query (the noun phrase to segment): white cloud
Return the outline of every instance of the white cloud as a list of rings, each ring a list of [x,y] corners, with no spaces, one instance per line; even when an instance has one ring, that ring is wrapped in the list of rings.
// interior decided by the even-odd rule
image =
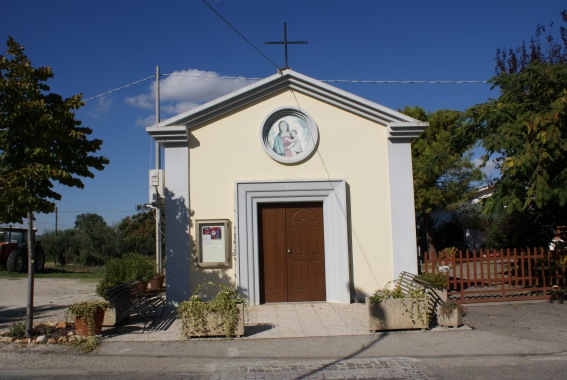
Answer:
[[[142,127],[146,128],[144,127],[150,126],[155,124],[155,115],[148,115],[150,116],[144,117],[139,116],[136,121],[136,126]]]
[[[494,159],[489,159],[486,163],[484,167],[481,168],[481,171],[485,174],[487,178],[496,178],[500,176],[499,168],[498,170],[496,167],[496,163]],[[483,160],[482,156],[474,159],[473,162],[476,167],[478,167],[483,164]]]
[[[89,106],[88,113],[90,117],[97,118],[108,113],[110,108],[112,104],[112,100],[105,96],[102,96],[97,98],[94,102],[88,102],[87,105]]]
[[[142,94],[135,96],[126,98],[125,101],[128,104],[133,106],[137,108],[148,109],[156,108],[155,107],[155,97],[152,97],[146,94]]]
[[[175,115],[186,111],[196,107],[200,105],[199,103],[191,102],[176,102],[178,103],[166,104],[167,105],[161,107],[161,111],[167,114],[170,114]]]
[[[187,111],[209,101],[236,90],[251,83],[251,82],[243,77],[224,77],[217,73],[212,71],[206,71],[195,69],[187,69],[174,72],[168,75],[164,76],[160,83],[160,102],[161,112],[167,117]],[[154,81],[146,93],[132,97],[126,98],[125,103],[141,109],[155,109],[155,89],[156,85]]]

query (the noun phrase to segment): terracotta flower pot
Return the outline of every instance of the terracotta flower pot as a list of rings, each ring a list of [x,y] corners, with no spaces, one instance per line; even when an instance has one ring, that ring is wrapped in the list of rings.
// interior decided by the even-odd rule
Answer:
[[[105,316],[105,310],[102,308],[97,308],[94,315],[94,334],[96,335],[102,332],[103,321]],[[88,321],[79,317],[75,317],[75,326],[77,335],[82,336],[89,336],[89,330]]]
[[[161,289],[163,287],[165,276],[163,275],[154,275],[150,281],[150,289],[153,290]]]
[[[148,286],[148,282],[140,280],[139,279],[136,283],[137,288],[138,286],[138,291],[141,293],[145,293],[147,290]]]

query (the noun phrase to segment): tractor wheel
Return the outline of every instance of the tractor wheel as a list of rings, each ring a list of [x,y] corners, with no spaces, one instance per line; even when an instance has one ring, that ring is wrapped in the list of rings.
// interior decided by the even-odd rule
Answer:
[[[35,272],[43,272],[43,271],[45,267],[45,255],[42,247],[40,246],[36,246],[35,251]]]
[[[26,267],[26,258],[23,252],[19,251],[15,251],[11,252],[7,260],[7,271],[10,272],[24,272]]]

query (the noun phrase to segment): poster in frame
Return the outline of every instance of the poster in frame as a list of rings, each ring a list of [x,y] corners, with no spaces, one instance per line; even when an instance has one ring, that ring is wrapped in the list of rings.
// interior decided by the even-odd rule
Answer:
[[[231,266],[230,256],[231,238],[231,225],[229,219],[215,219],[213,220],[196,220],[195,225],[197,237],[196,242],[196,248],[198,257],[197,266],[201,268],[226,268]]]

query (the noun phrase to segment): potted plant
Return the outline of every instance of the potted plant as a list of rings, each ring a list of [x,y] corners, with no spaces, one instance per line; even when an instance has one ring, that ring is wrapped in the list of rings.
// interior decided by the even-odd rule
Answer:
[[[122,257],[109,259],[105,264],[105,271],[104,278],[96,285],[96,292],[99,296],[108,300],[106,292],[110,289],[123,284],[137,281],[137,285],[140,293],[144,293],[147,289],[147,283],[155,273],[153,260],[149,257],[131,253],[126,253]],[[116,305],[111,304],[105,315],[104,325],[114,325],[117,321],[117,315],[121,315],[123,310],[116,310]]]
[[[441,304],[437,308],[437,325],[445,327],[459,327],[462,323],[462,318],[464,311],[464,307],[453,300],[450,300]]]
[[[163,274],[159,273],[155,274],[154,274],[150,280],[150,288],[153,292],[153,290],[157,290],[163,288],[165,277]]]
[[[93,301],[87,301],[70,305],[66,311],[66,315],[74,317],[77,335],[82,336],[94,336],[101,333],[105,312],[108,307],[108,302],[95,300]]]
[[[182,329],[182,336],[187,337],[210,336],[224,336],[228,337],[244,335],[244,323],[245,301],[235,290],[224,285],[212,282],[208,282],[203,284],[199,285],[189,300],[181,302],[179,305],[177,317],[181,319]],[[200,293],[202,289],[207,286],[218,288],[215,298],[210,298],[206,297]]]
[[[141,280],[147,282],[156,274],[153,261],[150,257],[131,253],[127,253],[120,258],[109,259],[105,264],[105,274],[103,279],[97,284],[96,291],[98,295],[104,298],[106,297],[106,290],[117,286],[124,283]]]
[[[411,289],[405,294],[398,285],[393,290],[387,287],[378,290],[371,296],[366,298],[366,302],[368,306],[369,326],[369,331],[409,329],[425,329],[429,327],[430,311],[428,305],[428,297],[425,291],[421,289]]]
[[[148,284],[152,277],[156,274],[155,265],[151,258],[146,256],[137,255],[133,261],[133,270],[132,279],[137,281],[137,285],[141,294],[147,291]]]

